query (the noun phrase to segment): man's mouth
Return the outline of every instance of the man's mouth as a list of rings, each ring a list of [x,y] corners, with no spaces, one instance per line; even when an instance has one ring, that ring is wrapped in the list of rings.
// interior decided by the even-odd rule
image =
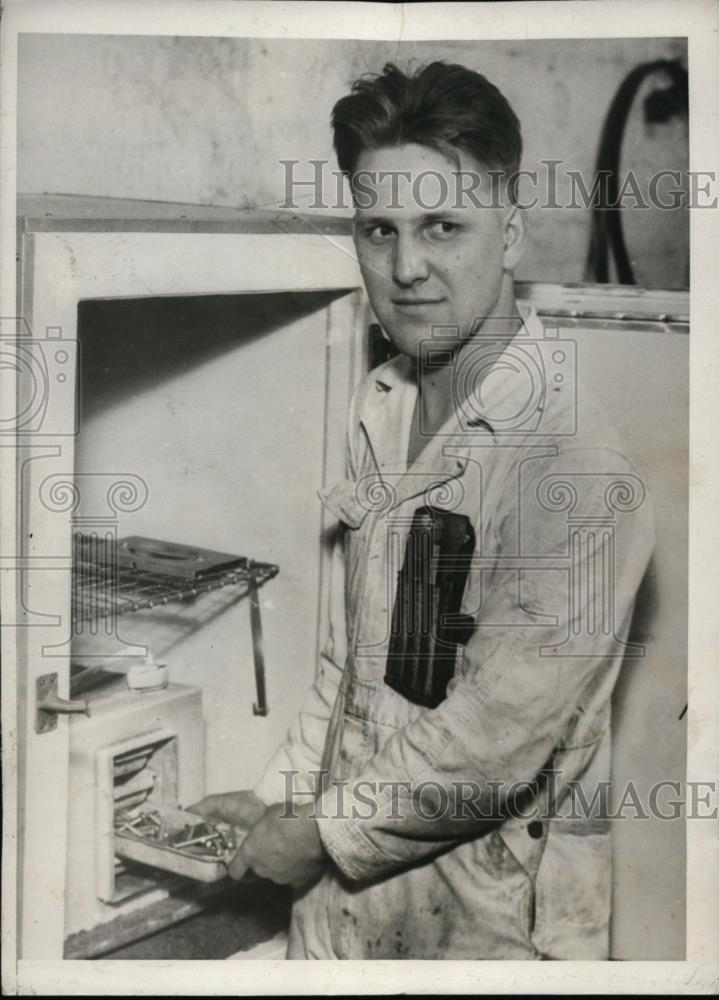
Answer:
[[[393,304],[400,309],[409,311],[418,310],[444,302],[444,298],[397,297],[392,300]]]

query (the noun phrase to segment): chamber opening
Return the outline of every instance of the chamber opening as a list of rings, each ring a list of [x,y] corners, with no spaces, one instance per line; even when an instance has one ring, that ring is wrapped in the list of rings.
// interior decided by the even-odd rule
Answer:
[[[157,386],[169,379],[284,327],[325,308],[334,300],[348,294],[351,290],[255,293],[210,295],[155,296],[136,298],[82,300],[78,306],[78,338],[81,350],[79,370],[81,423],[128,397]]]

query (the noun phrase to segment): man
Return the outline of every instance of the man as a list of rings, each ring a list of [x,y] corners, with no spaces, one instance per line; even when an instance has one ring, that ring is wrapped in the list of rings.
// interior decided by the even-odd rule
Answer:
[[[336,566],[344,581],[320,672],[293,727],[255,790],[210,796],[196,808],[250,830],[230,868],[236,878],[248,870],[296,888],[288,957],[327,958],[607,958],[610,902],[610,846],[607,820],[595,808],[578,809],[574,792],[581,777],[584,803],[609,774],[610,697],[623,657],[636,592],[651,554],[651,526],[643,486],[596,403],[578,380],[574,344],[545,329],[531,310],[515,301],[512,276],[525,244],[525,223],[513,182],[522,155],[519,122],[502,94],[482,76],[463,67],[433,63],[409,76],[389,64],[380,76],[359,81],[333,111],[337,157],[354,190],[356,251],[374,313],[399,354],[366,377],[355,392],[349,419],[348,478],[320,495],[345,526]]]

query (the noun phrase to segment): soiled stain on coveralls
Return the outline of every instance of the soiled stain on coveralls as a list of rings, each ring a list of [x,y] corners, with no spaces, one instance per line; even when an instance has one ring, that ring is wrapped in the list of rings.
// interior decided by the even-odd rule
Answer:
[[[520,412],[526,384],[516,377],[517,366],[498,366],[481,404],[481,419],[464,424],[460,413],[434,437],[410,469],[405,458],[417,392],[408,358],[398,357],[369,374],[355,392],[349,419],[348,478],[319,494],[343,524],[343,541],[335,550],[329,635],[317,679],[286,739],[268,765],[255,791],[268,803],[286,799],[286,772],[296,772],[292,786],[300,803],[318,784],[313,772],[326,767],[331,779],[318,801],[320,835],[331,860],[323,877],[294,900],[288,958],[607,959],[611,876],[610,822],[601,816],[537,820],[530,809],[493,824],[454,819],[441,808],[433,821],[418,817],[406,792],[394,801],[378,782],[430,783],[430,797],[458,782],[476,782],[484,811],[493,783],[534,780],[549,764],[556,774],[529,805],[567,813],[569,782],[580,782],[587,802],[610,775],[610,699],[622,661],[635,597],[654,545],[650,504],[640,477],[598,403],[565,365],[565,378],[547,385],[535,428],[505,429],[496,414]],[[417,706],[383,683],[398,562],[416,508],[427,504],[470,517],[477,545],[461,608],[475,618],[476,630],[459,656],[446,698],[436,709]],[[547,341],[542,324],[527,306],[521,306],[524,323],[518,348],[543,361],[550,380],[553,358],[572,345]]]

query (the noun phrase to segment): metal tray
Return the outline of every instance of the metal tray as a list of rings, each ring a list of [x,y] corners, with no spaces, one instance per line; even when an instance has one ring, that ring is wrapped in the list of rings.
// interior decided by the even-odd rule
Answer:
[[[208,883],[220,881],[228,876],[228,864],[239,845],[240,831],[235,831],[235,848],[220,857],[207,857],[194,853],[188,849],[182,849],[127,831],[116,830],[114,835],[115,853],[118,857],[170,872],[198,881]],[[159,814],[168,833],[178,833],[188,826],[205,823],[203,817],[180,809],[171,809],[155,808],[152,812]]]

